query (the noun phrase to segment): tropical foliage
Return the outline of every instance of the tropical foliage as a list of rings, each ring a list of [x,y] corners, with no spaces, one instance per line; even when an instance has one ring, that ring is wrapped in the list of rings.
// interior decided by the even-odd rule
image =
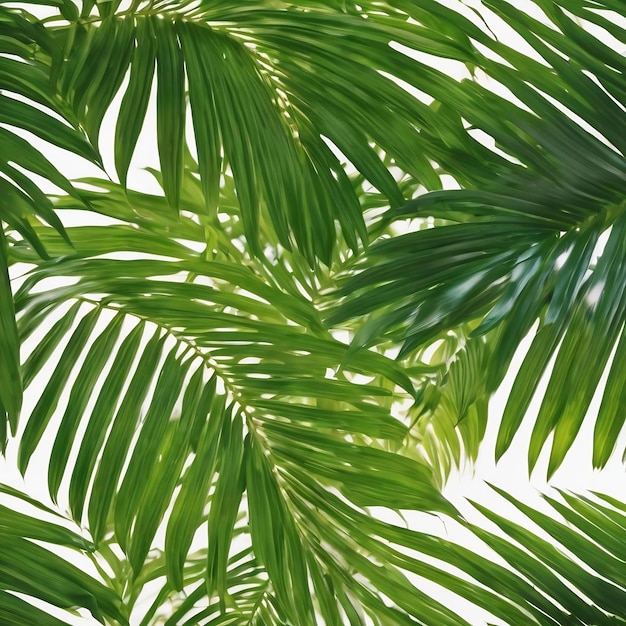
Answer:
[[[440,492],[451,471],[477,458],[488,420],[487,405],[529,331],[533,338],[509,395],[494,449],[498,458],[512,445],[542,379],[549,379],[527,448],[530,471],[550,440],[549,475],[561,465],[597,392],[602,396],[593,434],[593,465],[601,469],[616,450],[626,402],[626,142],[623,6],[618,0],[532,0],[524,12],[506,0],[441,4],[433,0],[266,2],[146,2],[43,0],[26,5],[0,0],[0,444],[7,461],[45,485],[46,496],[39,500],[7,484],[0,487],[0,622],[57,626],[94,619],[109,625],[225,625],[404,624],[477,626],[464,610],[472,604],[492,624],[626,624],[626,504],[603,494],[552,493],[536,508],[494,486],[513,519],[473,502],[475,515],[462,515]],[[143,132],[155,135],[160,167],[151,170],[162,193],[137,191],[132,160]],[[436,516],[473,540],[472,546],[390,520],[392,511]],[[100,169],[100,176],[73,180],[62,164],[69,153]],[[114,133],[111,155],[102,147]]]

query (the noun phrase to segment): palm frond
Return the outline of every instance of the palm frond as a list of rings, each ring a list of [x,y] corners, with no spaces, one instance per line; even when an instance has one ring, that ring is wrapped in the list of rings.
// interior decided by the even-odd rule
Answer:
[[[353,352],[324,329],[313,301],[297,291],[283,289],[284,277],[277,262],[270,273],[264,260],[237,251],[229,222],[213,221],[213,250],[194,251],[206,247],[206,229],[193,219],[202,209],[188,201],[198,184],[188,173],[189,189],[182,194],[181,215],[168,210],[166,198],[125,192],[112,183],[99,183],[107,192],[85,192],[92,209],[130,224],[67,227],[73,248],[51,228],[39,223],[32,227],[55,259],[41,261],[27,242],[13,242],[11,258],[35,264],[14,297],[22,343],[42,326],[49,328],[27,358],[22,373],[28,393],[34,393],[42,372],[54,367],[19,434],[19,467],[24,473],[49,433],[54,437],[49,459],[48,484],[52,499],[67,503],[74,519],[88,524],[98,550],[114,544],[124,552],[134,581],[151,565],[157,533],[165,529],[163,549],[168,585],[175,591],[186,587],[185,562],[199,527],[206,523],[214,530],[208,542],[207,594],[226,601],[228,560],[243,498],[247,503],[253,554],[266,572],[276,599],[276,615],[285,615],[286,622],[314,623],[317,606],[310,598],[311,588],[321,593],[328,610],[338,615],[342,610],[327,585],[345,586],[351,576],[331,564],[312,532],[303,528],[301,518],[312,505],[299,498],[291,483],[304,472],[318,493],[335,492],[358,508],[373,506],[454,511],[435,488],[430,470],[422,463],[394,454],[408,428],[390,414],[391,395],[413,397],[413,381],[391,359],[367,350]],[[385,578],[367,567],[367,557],[352,556],[353,545],[345,556],[376,588]],[[386,608],[367,584],[357,600],[375,613]],[[68,196],[56,204],[58,214],[80,205]],[[68,283],[41,290],[45,280],[52,277]],[[405,596],[413,587],[398,574]],[[109,258],[122,252],[133,253],[134,259]],[[368,384],[356,383],[357,375],[370,377]],[[452,612],[441,610],[452,625]],[[404,616],[411,603],[398,610]]]
[[[623,59],[579,22],[592,21],[623,43],[626,33],[594,8],[618,9],[615,0],[594,3],[536,0],[551,27],[502,0],[485,0],[485,21],[430,1],[265,3],[105,2],[62,2],[43,20],[0,3],[0,176],[3,227],[0,231],[0,350],[0,413],[7,413],[20,472],[32,472],[36,460],[47,462],[47,491],[73,522],[40,503],[35,515],[0,504],[0,619],[10,624],[38,623],[62,626],[67,612],[86,607],[96,619],[113,624],[376,624],[467,626],[474,622],[449,599],[460,599],[505,624],[620,624],[626,622],[623,540],[625,505],[605,496],[550,495],[540,511],[497,489],[525,522],[519,524],[476,502],[487,523],[463,517],[438,489],[451,467],[475,456],[486,425],[486,405],[523,337],[538,321],[539,329],[510,396],[495,452],[507,450],[549,360],[556,361],[530,444],[531,467],[550,433],[554,432],[550,472],[557,468],[575,435],[611,353],[615,349],[596,429],[594,462],[605,464],[622,426],[625,265]],[[121,184],[93,178],[72,184],[21,136],[22,130],[97,163],[101,126],[119,96],[113,161]],[[154,87],[161,196],[132,192],[128,173]],[[437,514],[444,523],[472,532],[487,547],[479,554],[450,539],[381,520],[380,509]],[[542,62],[492,37],[488,21],[501,18],[542,56]],[[411,57],[425,54],[464,63],[471,78],[460,82]],[[41,175],[65,194],[53,200],[30,180]],[[417,219],[418,230],[394,237],[396,219]],[[512,102],[481,84],[486,75],[515,96]],[[71,564],[75,557],[88,558],[100,581]],[[38,503],[2,485],[0,492],[28,507]],[[452,174],[463,190],[442,191],[442,174]],[[21,379],[31,408],[19,421]],[[26,268],[12,297],[13,268]],[[345,275],[340,308],[333,289]],[[89,540],[73,529],[76,523],[89,527]],[[141,603],[148,588],[157,590],[147,607]],[[184,128],[189,107],[194,139]],[[108,225],[93,225],[94,212]]]
[[[69,194],[77,194],[67,178],[35,147],[16,130],[26,131],[56,147],[83,157],[95,163],[99,163],[98,155],[78,129],[75,117],[65,102],[50,92],[50,69],[54,58],[61,52],[55,40],[37,20],[23,9],[9,8],[3,4],[0,8],[0,140],[2,148],[0,155],[0,179],[2,220],[30,241],[44,257],[46,251],[39,245],[29,224],[28,216],[36,215],[63,233],[63,226],[53,210],[51,201],[32,178],[36,175]]]
[[[56,626],[62,626],[68,623],[56,616],[80,608],[86,608],[99,621],[105,624],[105,618],[120,624],[128,624],[127,620],[121,611],[121,599],[110,589],[76,565],[82,561],[87,561],[87,554],[94,551],[93,543],[68,527],[69,520],[63,518],[57,513],[40,505],[33,511],[26,513],[15,510],[15,500],[19,501],[19,508],[31,510],[33,502],[21,492],[1,486],[4,504],[0,505],[1,548],[0,587],[0,614],[3,624],[13,625],[29,623]],[[44,608],[50,605],[62,610],[51,613]]]
[[[42,189],[37,178],[79,198],[78,193],[67,179],[47,157],[24,136],[24,131],[53,146],[73,153],[95,163],[99,163],[99,157],[79,130],[69,107],[51,93],[49,82],[52,59],[59,51],[54,40],[34,17],[25,11],[0,3],[0,288],[1,308],[0,349],[3,355],[0,373],[0,449],[4,450],[7,437],[7,420],[10,431],[15,434],[22,396],[19,371],[19,344],[17,338],[8,267],[9,262],[5,226],[29,242],[41,257],[48,257],[45,248],[38,239],[30,222],[32,215],[44,220],[66,238],[63,225],[55,213],[50,199]]]
[[[22,390],[20,370],[20,346],[13,302],[13,295],[10,282],[8,268],[8,248],[3,228],[0,223],[0,350],[4,356],[0,365],[0,447],[4,452],[7,439],[7,420],[11,428],[15,432],[22,401]]]
[[[184,573],[185,593],[177,594],[175,589],[167,583],[162,587],[152,605],[142,616],[140,626],[148,626],[156,618],[161,618],[165,624],[191,624],[195,623],[212,624],[275,624],[280,625],[288,623],[280,608],[267,575],[253,555],[250,547],[246,547],[230,557],[227,566],[224,570],[224,591],[220,598],[207,592],[205,573],[207,561],[207,551],[201,551],[189,556]],[[164,570],[155,562],[150,578],[146,578],[143,582],[157,578]]]
[[[295,244],[310,264],[316,257],[329,264],[340,231],[353,251],[368,240],[359,200],[344,169],[347,162],[355,168],[395,206],[404,204],[403,190],[385,165],[386,158],[431,190],[441,188],[440,177],[432,159],[443,152],[440,139],[421,131],[437,121],[433,111],[406,90],[445,77],[389,45],[390,41],[423,52],[474,62],[472,46],[409,21],[410,12],[385,3],[287,3],[247,5],[226,2],[196,6],[191,3],[133,3],[130,9],[117,12],[118,3],[107,3],[107,9],[85,2],[78,21],[48,27],[66,55],[57,67],[59,92],[69,101],[94,146],[98,144],[101,123],[118,92],[123,94],[116,127],[115,164],[120,181],[125,185],[129,167],[146,114],[153,82],[156,90],[156,133],[165,194],[170,204],[178,208],[184,162],[186,109],[189,104],[207,214],[214,214],[218,209],[220,185],[226,172],[233,174],[246,239],[256,255],[263,253],[257,231],[265,221],[272,225],[282,246],[290,250]],[[333,38],[319,39],[318,32],[333,33]],[[129,69],[128,84],[123,79]]]
[[[407,373],[421,381],[415,403],[406,411],[410,421],[410,429],[401,453],[427,460],[442,487],[453,469],[463,470],[467,462],[476,461],[481,443],[487,427],[487,406],[490,395],[486,387],[489,361],[492,357],[493,336],[470,337],[471,330],[467,328],[442,340],[433,354],[428,355],[429,349],[417,353],[406,363]]]
[[[466,523],[469,528],[513,568],[519,572],[540,592],[549,598],[552,605],[549,609],[541,607],[552,621],[547,623],[604,624],[620,624],[626,622],[626,614],[623,608],[626,589],[622,566],[623,558],[622,540],[626,518],[619,509],[607,504],[606,497],[598,494],[594,497],[559,492],[560,498],[545,494],[544,498],[550,513],[528,506],[501,489],[494,486],[496,492],[510,503],[526,518],[517,523],[477,503],[473,503],[475,508],[500,530],[496,533],[485,530],[480,523]],[[545,535],[540,537],[535,528],[539,529]]]
[[[624,229],[626,224],[622,192],[626,171],[622,130],[626,95],[617,77],[624,60],[584,26],[588,23],[598,24],[623,42],[626,31],[596,14],[595,8],[612,9],[611,3],[595,3],[593,7],[571,2],[538,2],[548,24],[531,17],[504,1],[486,2],[486,19],[498,17],[532,46],[542,59],[536,60],[474,26],[467,31],[475,42],[491,50],[479,56],[475,70],[506,88],[513,98],[496,94],[477,80],[463,80],[449,91],[431,92],[442,102],[437,111],[444,140],[468,156],[450,163],[450,173],[463,182],[465,189],[423,194],[403,207],[389,210],[388,219],[434,217],[436,225],[375,243],[342,288],[346,301],[327,318],[330,325],[367,313],[368,317],[355,339],[358,344],[373,344],[386,337],[402,344],[400,358],[465,324],[475,325],[474,334],[497,333],[485,386],[491,393],[501,381],[523,337],[539,322],[537,334],[517,377],[504,414],[495,452],[499,458],[510,446],[541,378],[556,355],[547,391],[533,431],[529,452],[529,465],[532,470],[549,435],[554,433],[548,471],[550,475],[558,468],[576,436],[604,370],[608,368],[609,378],[596,424],[593,447],[594,466],[603,467],[612,452],[623,423],[619,408],[624,379],[623,358],[609,358],[614,347],[622,354],[624,317]],[[500,163],[489,181],[473,171],[468,151],[478,130],[495,143],[491,157]]]
[[[24,363],[23,375],[30,388],[61,345],[64,351],[20,435],[20,464],[25,470],[46,430],[56,430],[48,477],[51,495],[68,504],[74,518],[88,523],[98,553],[117,580],[129,582],[119,591],[126,614],[139,615],[136,604],[146,583],[162,580],[161,589],[141,618],[146,625],[164,613],[173,623],[317,624],[320,614],[327,623],[418,623],[466,624],[462,614],[417,588],[411,576],[423,577],[507,623],[559,624],[575,615],[580,624],[613,623],[623,590],[612,581],[607,588],[538,539],[531,542],[526,529],[476,505],[493,522],[501,524],[510,541],[459,518],[433,487],[429,468],[392,452],[407,435],[407,426],[390,417],[384,394],[390,380],[397,395],[425,373],[418,365],[403,372],[381,355],[344,346],[326,333],[310,300],[281,289],[279,276],[250,271],[264,262],[246,254],[230,260],[233,240],[217,234],[211,255],[190,248],[190,241],[205,242],[205,230],[184,209],[180,216],[167,210],[166,199],[134,193],[126,197],[116,185],[101,183],[109,190],[90,200],[92,208],[117,219],[137,217],[138,225],[68,227],[73,249],[49,226],[33,226],[55,260],[42,260],[25,241],[11,246],[14,258],[36,264],[15,297],[23,341],[56,310],[63,311]],[[421,416],[465,415],[468,425],[477,418],[476,376],[491,344],[472,336],[461,350],[454,344],[435,357],[444,376],[440,400],[428,405],[424,397],[412,399],[432,411]],[[505,567],[454,542],[383,522],[368,514],[368,507],[441,511],[460,521],[511,564]],[[557,535],[567,549],[587,555],[590,542],[518,502],[518,509]],[[50,276],[71,278],[69,284],[41,291],[37,285]],[[198,532],[208,532],[208,549],[195,554],[193,544]],[[351,371],[376,377],[369,385],[350,382]],[[106,258],[122,249],[135,255],[133,260]],[[580,520],[564,505],[556,510],[569,520]],[[76,203],[66,198],[57,204],[59,214]],[[614,524],[607,540],[615,548],[619,536]],[[567,575],[577,591],[556,581]],[[531,555],[519,551],[516,540],[530,547]],[[607,594],[597,607],[587,601]],[[598,525],[598,512],[584,512]],[[72,386],[65,407],[60,397]],[[481,435],[466,431],[466,442]],[[586,501],[575,501],[578,514]]]

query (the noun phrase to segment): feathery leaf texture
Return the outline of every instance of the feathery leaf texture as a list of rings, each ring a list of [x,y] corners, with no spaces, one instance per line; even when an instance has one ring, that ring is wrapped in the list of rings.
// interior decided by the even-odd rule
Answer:
[[[542,376],[548,371],[551,379],[534,426],[528,453],[529,467],[532,471],[549,434],[553,433],[548,475],[558,469],[577,434],[602,375],[608,367],[610,383],[604,391],[593,440],[593,466],[604,467],[612,452],[624,422],[619,408],[624,379],[623,359],[610,358],[613,348],[624,343],[624,244],[626,216],[622,192],[626,173],[623,133],[626,93],[617,77],[624,60],[579,20],[599,25],[623,43],[626,32],[579,2],[536,2],[553,24],[548,25],[500,0],[484,3],[542,57],[541,62],[473,29],[466,31],[489,49],[476,64],[486,76],[504,86],[515,99],[497,94],[475,80],[463,80],[447,93],[433,94],[442,104],[434,103],[448,144],[460,147],[472,141],[471,131],[479,131],[493,140],[496,146],[483,161],[495,165],[488,182],[474,164],[458,159],[452,174],[462,173],[463,189],[428,192],[387,213],[386,220],[434,217],[435,228],[426,227],[375,243],[349,272],[339,291],[344,301],[328,313],[326,323],[332,326],[369,314],[355,338],[362,345],[374,345],[388,338],[401,343],[400,359],[468,324],[475,325],[474,334],[497,333],[488,370],[484,396],[492,393],[502,380],[522,339],[538,324],[538,330],[513,386],[499,432],[496,454],[499,458],[511,444]]]
[[[550,379],[532,430],[528,455],[531,470],[550,437],[549,475],[558,469],[576,437],[601,380],[606,379],[593,437],[593,465],[607,464],[624,424],[626,333],[625,64],[615,45],[626,44],[617,0],[535,0],[532,16],[505,0],[484,0],[478,13],[428,0],[264,2],[35,1],[30,9],[0,0],[0,447],[27,478],[44,465],[45,502],[0,483],[0,622],[64,626],[83,608],[103,624],[406,625],[468,626],[473,623],[450,597],[503,624],[626,624],[624,562],[625,503],[603,494],[548,493],[537,509],[494,486],[521,524],[478,502],[465,518],[439,489],[452,470],[476,459],[487,425],[489,399],[501,382],[524,337],[534,333],[507,401],[496,444],[497,458],[511,446],[543,376]],[[483,542],[480,553],[443,536],[381,520],[381,510],[431,514]],[[70,153],[104,169],[100,143],[106,119],[113,120],[112,174],[70,181],[52,154]],[[144,129],[157,138],[159,195],[136,191],[132,165]],[[509,30],[511,45],[490,30],[496,22]],[[463,73],[459,81],[439,68],[445,61]]]

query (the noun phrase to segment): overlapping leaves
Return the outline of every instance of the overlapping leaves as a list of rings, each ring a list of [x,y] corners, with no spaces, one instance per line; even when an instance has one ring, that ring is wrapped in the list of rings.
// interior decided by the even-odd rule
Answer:
[[[4,223],[30,242],[41,256],[46,256],[46,252],[30,225],[28,217],[35,214],[64,234],[63,225],[55,214],[50,200],[37,183],[35,174],[68,193],[77,194],[69,182],[58,170],[24,135],[24,130],[55,146],[97,162],[97,154],[76,128],[56,118],[60,114],[73,119],[71,110],[49,90],[50,60],[54,52],[54,43],[36,19],[24,11],[8,7],[0,2],[0,219],[0,351],[3,355],[0,369],[0,448],[4,449],[7,425],[15,432],[21,404],[21,387],[19,383],[19,347],[9,283]]]
[[[322,490],[301,470],[286,485],[295,507],[303,512],[300,532],[311,539],[312,555],[333,574],[316,580],[315,568],[311,570],[319,604],[316,624],[321,616],[326,624],[362,624],[366,614],[375,624],[396,623],[423,623],[466,624],[462,617],[415,589],[408,595],[403,593],[404,581],[395,568],[429,580],[469,601],[503,624],[525,623],[552,626],[569,623],[581,626],[623,624],[626,620],[623,608],[626,589],[622,567],[625,520],[623,503],[599,493],[587,496],[564,493],[544,495],[548,507],[533,508],[498,488],[493,488],[518,511],[520,522],[514,523],[498,513],[499,505],[487,508],[478,502],[471,503],[494,530],[487,530],[484,521],[457,520],[485,544],[481,555],[441,536],[408,530],[359,513],[337,497]],[[169,624],[192,624],[204,619],[207,624],[231,623],[236,624],[290,623],[265,572],[246,547],[230,558],[225,578],[226,606],[216,599],[200,610],[207,588],[199,582],[207,554],[196,553],[187,565],[191,592],[175,599],[167,584],[142,623],[148,625],[153,615],[158,614],[165,597],[172,598],[174,608],[169,608]],[[365,575],[397,605],[391,606],[377,602],[369,590],[347,581],[354,571]],[[338,560],[334,549],[345,555],[348,545],[353,551],[348,562]],[[163,574],[157,565],[146,581]],[[450,572],[450,566],[464,572],[462,578]],[[414,618],[409,620],[396,606],[400,606]],[[448,606],[455,607],[454,596],[448,595]],[[323,545],[320,541],[320,528],[325,528]],[[305,502],[316,504],[313,512]]]
[[[623,188],[626,172],[623,139],[625,93],[618,77],[624,61],[608,44],[576,21],[582,19],[600,25],[620,41],[626,40],[626,32],[579,2],[535,2],[552,22],[550,26],[502,1],[484,3],[534,48],[543,61],[528,57],[467,22],[467,34],[499,56],[481,56],[476,67],[508,89],[518,103],[467,79],[445,94],[441,91],[437,128],[446,144],[468,156],[453,163],[451,173],[466,182],[463,190],[432,192],[389,212],[389,218],[431,216],[436,225],[376,243],[361,264],[362,271],[348,280],[342,293],[352,295],[329,319],[330,324],[369,312],[369,318],[355,336],[357,343],[375,343],[385,336],[402,344],[401,357],[470,322],[476,326],[475,334],[497,333],[485,391],[490,394],[502,379],[521,340],[539,320],[539,329],[512,389],[499,434],[496,455],[502,455],[510,445],[542,377],[556,354],[548,389],[534,428],[528,460],[532,470],[550,433],[554,432],[548,472],[552,474],[559,466],[577,434],[615,344],[621,356],[626,309],[624,305],[624,213]],[[620,407],[626,372],[621,357],[613,358],[594,437],[594,465],[603,467],[612,452],[624,421]],[[490,151],[495,173],[488,183],[469,160],[475,130],[493,139],[499,152]],[[599,257],[596,247],[602,236],[607,243]]]
[[[90,209],[116,221],[106,226],[60,226],[65,209],[86,210],[71,194],[52,205],[13,162],[78,195],[15,131],[2,127],[7,232],[0,243],[0,348],[11,356],[0,364],[0,403],[19,439],[18,467],[24,472],[52,437],[47,478],[50,495],[91,531],[94,545],[62,527],[2,508],[4,553],[18,553],[5,563],[0,611],[9,623],[62,623],[29,603],[29,596],[64,608],[87,607],[96,618],[124,624],[129,615],[149,623],[275,624],[469,624],[446,602],[430,598],[411,577],[424,577],[509,624],[610,624],[624,622],[623,515],[620,503],[568,496],[550,502],[567,525],[509,498],[515,507],[557,540],[559,548],[476,504],[507,538],[463,521],[436,490],[430,466],[411,460],[413,440],[441,474],[476,450],[485,428],[485,405],[523,336],[539,318],[541,327],[511,395],[497,450],[508,446],[546,363],[559,351],[531,447],[531,463],[554,428],[552,471],[574,437],[605,363],[621,333],[597,425],[595,461],[604,463],[622,426],[618,413],[623,400],[624,240],[621,58],[558,8],[562,5],[626,41],[623,30],[580,2],[536,1],[559,28],[551,29],[499,0],[485,3],[519,31],[548,64],[538,63],[496,40],[480,25],[435,2],[263,4],[201,3],[120,6],[121,2],[58,4],[63,19],[43,26],[25,13],[2,11],[3,122],[94,160],[102,121],[118,91],[124,91],[116,129],[115,165],[123,185],[91,179],[98,191],[80,192]],[[316,307],[338,268],[351,268],[358,243],[390,230],[361,214],[383,196],[393,218],[431,215],[435,227],[379,242],[345,290],[358,296],[329,321],[373,312],[349,349],[327,330]],[[385,523],[367,513],[369,506],[444,512],[465,525],[509,563],[506,568],[442,538]],[[155,76],[160,173],[165,198],[124,190]],[[517,106],[470,81],[459,83],[398,51],[396,44],[465,63],[498,79],[526,105]],[[51,542],[89,551],[106,587],[33,541]],[[465,190],[426,195],[403,207],[406,190],[439,188],[441,172],[452,173]],[[7,268],[20,260],[33,265],[12,302]],[[185,160],[185,114],[189,101],[199,166]],[[359,345],[380,342],[383,349],[403,342],[403,367]],[[587,121],[611,146],[582,129],[550,101],[550,97]],[[18,425],[19,377],[36,402]],[[429,108],[388,78],[388,74],[436,98]],[[162,584],[151,607],[141,614],[137,601],[144,587]],[[391,414],[411,401],[412,429]],[[473,138],[476,128],[494,139],[500,153]],[[593,260],[594,244],[610,229],[603,255]],[[360,173],[352,177],[327,139]],[[18,363],[19,342],[28,347],[25,363]],[[381,193],[364,198],[366,180]],[[207,548],[194,547],[203,532]]]
[[[82,560],[87,560],[86,553],[94,551],[94,545],[68,526],[68,521],[51,509],[32,500],[18,491],[2,486],[0,490],[4,503],[0,505],[0,563],[0,617],[6,626],[20,626],[26,623],[35,623],[47,626],[64,626],[68,623],[46,609],[46,604],[62,609],[58,614],[78,608],[86,608],[101,624],[110,619],[119,624],[128,624],[127,620],[121,609],[121,599],[114,591],[83,571],[77,564]],[[74,563],[57,554],[60,549],[72,550]],[[29,508],[28,514],[13,509],[17,500],[20,509]],[[40,601],[38,606],[32,606],[31,598]]]
[[[73,249],[51,228],[33,226],[55,259],[41,262],[25,241],[12,246],[13,259],[37,264],[15,296],[19,330],[23,343],[42,324],[49,328],[22,365],[27,391],[34,393],[41,373],[46,381],[20,435],[19,466],[25,472],[46,431],[54,430],[47,481],[52,498],[67,501],[74,519],[86,522],[98,548],[116,543],[127,557],[133,582],[152,568],[154,542],[159,528],[165,529],[164,568],[170,590],[186,589],[185,562],[198,528],[208,523],[209,537],[206,591],[228,605],[227,586],[231,543],[242,499],[246,499],[253,553],[264,570],[287,622],[314,624],[318,601],[312,601],[308,580],[331,603],[327,585],[347,585],[349,574],[324,556],[323,537],[300,521],[309,505],[290,483],[302,472],[319,493],[335,492],[357,507],[376,506],[453,511],[432,484],[429,468],[389,451],[400,444],[407,427],[390,415],[391,393],[414,394],[411,379],[389,359],[368,350],[352,353],[325,330],[310,299],[281,289],[280,260],[273,267],[272,281],[263,277],[261,260],[236,253],[234,243],[215,222],[215,248],[195,253],[188,242],[204,243],[206,230],[186,210],[180,216],[168,211],[165,198],[128,195],[115,185],[100,183],[108,192],[86,192],[93,209],[116,218],[137,218],[137,224],[68,227]],[[50,277],[70,279],[66,285],[41,290],[42,281]],[[361,603],[384,606],[364,585]],[[373,570],[363,573],[376,589],[382,577]],[[375,377],[368,385],[352,382],[356,374]],[[56,207],[61,216],[65,207],[79,207],[67,198]],[[134,254],[136,259],[109,258],[120,251]],[[346,546],[342,559],[350,559],[357,546]],[[144,218],[139,217],[146,202],[154,209]],[[324,610],[341,611],[339,599]],[[413,588],[404,580],[404,595]]]
[[[419,379],[419,391],[413,404],[407,410],[410,428],[403,447],[403,453],[418,458],[426,459],[440,485],[444,485],[452,469],[465,470],[467,462],[473,463],[477,459],[480,445],[487,427],[487,404],[490,395],[487,390],[487,365],[492,356],[494,337],[469,337],[471,326],[445,337],[432,352],[433,345],[417,352],[405,361],[407,371]]]
[[[51,201],[32,178],[36,175],[70,194],[76,193],[69,181],[20,131],[26,131],[55,146],[96,162],[99,156],[76,127],[77,123],[69,107],[50,88],[50,67],[57,50],[54,40],[35,18],[24,11],[6,7],[4,2],[0,6],[0,143],[0,191],[2,220],[16,230],[45,256],[45,252],[30,227],[27,216],[35,214],[63,233],[63,226],[54,212]],[[65,121],[58,120],[61,115]]]
[[[539,593],[531,602],[543,613],[537,623],[554,624],[625,624],[624,598],[626,591],[626,580],[623,574],[623,538],[626,527],[623,504],[609,496],[595,493],[593,497],[560,492],[558,498],[551,495],[543,496],[551,508],[550,514],[531,507],[496,487],[495,491],[511,503],[524,517],[518,524],[477,503],[472,503],[487,519],[498,527],[497,533],[487,531],[477,524],[465,524],[516,571],[522,574]],[[543,532],[541,537],[535,528]]]
[[[513,564],[514,572],[447,540],[384,523],[367,514],[364,507],[380,505],[398,509],[441,510],[456,516],[431,485],[429,471],[422,465],[387,451],[383,441],[399,443],[407,431],[386,409],[384,377],[411,391],[410,379],[390,361],[372,352],[351,352],[326,334],[309,299],[280,290],[280,273],[276,268],[271,280],[251,271],[262,262],[244,254],[233,264],[224,237],[216,236],[212,252],[197,253],[188,244],[206,233],[191,215],[167,213],[165,199],[133,193],[126,202],[118,186],[100,183],[107,192],[92,192],[91,207],[118,220],[135,216],[139,225],[69,227],[73,249],[52,229],[35,224],[38,237],[55,256],[55,262],[41,261],[26,242],[12,244],[12,258],[38,264],[16,296],[20,332],[24,340],[59,307],[63,313],[29,355],[22,372],[29,391],[49,359],[58,359],[20,438],[20,464],[24,470],[52,419],[56,430],[48,477],[51,495],[67,500],[74,517],[87,523],[97,548],[114,574],[109,582],[123,600],[123,610],[147,625],[160,614],[174,623],[318,623],[320,614],[327,624],[362,623],[366,615],[377,623],[466,624],[456,611],[419,590],[406,574],[421,576],[470,601],[506,623],[558,624],[574,613],[581,624],[608,623],[624,591],[585,575],[561,556],[542,562],[545,543],[530,544],[536,556],[525,557],[514,544],[471,525],[471,530]],[[442,404],[450,413],[463,412],[473,401],[462,396],[464,370],[451,366]],[[559,575],[569,575],[581,594],[609,598],[595,608],[563,585],[546,588],[547,597],[535,589],[536,579],[552,580],[554,567]],[[134,607],[144,585],[163,584],[151,607],[143,612]],[[36,287],[49,276],[72,278],[68,285],[42,290]],[[360,385],[349,382],[350,372],[376,375],[374,384]],[[194,553],[192,545],[198,531],[208,533],[208,548]],[[526,532],[506,523],[503,529],[516,541]],[[121,249],[138,256],[133,261],[109,258]],[[463,569],[464,577],[449,572],[449,565]],[[160,528],[166,530],[163,544],[155,538]],[[478,357],[468,345],[470,367]],[[571,535],[566,547],[579,554]],[[161,210],[142,212],[142,202]],[[124,558],[116,557],[111,546],[121,547]],[[65,199],[60,208],[78,206]],[[496,522],[503,520],[484,510]]]
[[[65,60],[58,70],[60,91],[70,102],[95,146],[103,119],[118,91],[124,94],[116,123],[115,164],[120,180],[124,183],[146,113],[152,85],[156,83],[156,131],[165,195],[173,206],[178,206],[183,170],[185,138],[185,113],[188,96],[207,213],[218,210],[220,182],[226,171],[233,173],[246,238],[253,253],[261,253],[258,226],[270,222],[282,246],[289,249],[295,244],[310,264],[316,257],[329,264],[339,231],[354,251],[367,238],[360,203],[341,161],[346,159],[396,207],[404,202],[403,194],[384,162],[385,155],[429,188],[440,188],[439,175],[430,159],[441,152],[441,141],[421,135],[419,130],[435,121],[431,110],[397,83],[396,76],[417,87],[442,75],[389,46],[390,39],[424,52],[473,60],[471,47],[408,21],[408,14],[383,2],[340,7],[333,3],[230,4],[160,3],[158,18],[150,7],[136,2],[132,10],[115,13],[117,2],[98,7],[102,17],[57,28],[56,37],[66,49]],[[82,15],[90,15],[94,3],[84,3]],[[320,32],[332,33],[332,39],[318,37]],[[130,67],[128,83],[123,80]]]

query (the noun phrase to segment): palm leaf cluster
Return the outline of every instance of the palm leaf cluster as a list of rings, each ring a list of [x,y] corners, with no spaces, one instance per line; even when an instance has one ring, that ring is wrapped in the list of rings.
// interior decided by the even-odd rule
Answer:
[[[26,9],[0,1],[0,444],[26,477],[45,471],[46,503],[4,485],[1,511],[0,614],[3,624],[68,624],[78,608],[105,624],[380,624],[473,625],[452,597],[505,624],[618,624],[626,621],[623,568],[624,504],[607,496],[555,494],[540,511],[499,490],[524,522],[516,523],[475,502],[483,521],[461,515],[439,490],[452,468],[475,458],[486,428],[488,399],[501,382],[523,337],[537,329],[509,396],[495,451],[498,457],[510,447],[544,371],[551,375],[527,451],[531,469],[552,434],[549,474],[558,468],[576,436],[603,373],[608,371],[593,442],[594,465],[606,465],[623,425],[625,250],[622,56],[604,38],[626,44],[619,3],[606,0],[534,0],[540,20],[502,0],[483,1],[479,12],[435,2],[82,2],[61,0]],[[153,99],[161,195],[134,191],[132,161]],[[483,542],[479,553],[441,534],[410,529],[375,514],[380,509],[434,513]],[[71,181],[45,156],[53,145],[102,168],[111,160],[109,175]],[[489,29],[499,20],[531,47],[532,53],[500,41]],[[100,150],[106,115],[115,125],[113,155]],[[445,61],[466,69],[461,81],[437,68]],[[419,580],[435,584],[431,595]]]
[[[463,189],[425,194],[388,213],[388,219],[431,215],[442,227],[419,230],[376,243],[361,263],[364,269],[349,279],[342,291],[350,296],[329,319],[334,323],[368,312],[370,317],[357,335],[362,345],[372,345],[388,337],[401,342],[401,356],[453,332],[470,342],[487,342],[493,355],[482,385],[483,395],[492,393],[501,381],[521,340],[538,323],[536,334],[513,387],[498,436],[496,452],[499,457],[510,446],[544,372],[550,372],[550,381],[534,427],[527,459],[532,470],[551,432],[553,436],[548,473],[558,468],[576,436],[606,366],[610,375],[597,418],[593,443],[593,466],[602,467],[608,460],[621,430],[624,380],[622,352],[624,315],[624,218],[622,190],[625,172],[623,133],[625,93],[620,78],[624,65],[623,57],[601,38],[588,32],[588,24],[601,27],[623,46],[626,31],[593,9],[614,7],[600,3],[536,2],[553,24],[545,24],[502,1],[484,3],[532,46],[541,59],[532,58],[485,35],[466,21],[463,29],[487,49],[479,62],[480,71],[507,90],[502,96],[472,80],[452,86],[450,96],[439,107],[441,123],[436,126],[451,148],[462,150],[469,162],[470,150],[480,149],[481,156],[464,167],[465,161],[455,166],[463,171]],[[486,152],[472,135],[477,130],[493,139],[495,148]],[[606,241],[601,255],[596,248],[603,234]],[[609,360],[616,343],[618,352]]]

